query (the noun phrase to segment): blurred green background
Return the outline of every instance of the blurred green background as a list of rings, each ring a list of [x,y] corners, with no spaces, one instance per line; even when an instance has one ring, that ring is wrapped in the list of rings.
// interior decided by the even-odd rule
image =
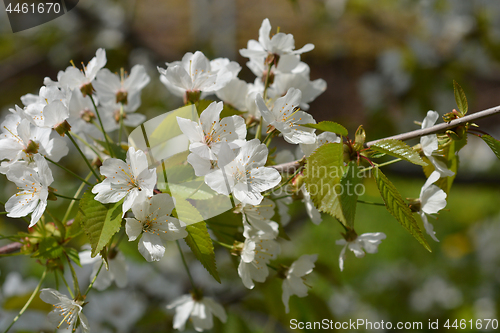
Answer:
[[[443,114],[455,108],[452,80],[457,80],[467,93],[470,113],[500,105],[500,0],[193,0],[155,0],[141,1],[81,0],[75,9],[54,21],[13,35],[2,6],[0,16],[0,106],[3,118],[25,93],[37,93],[46,76],[56,80],[57,71],[66,69],[71,59],[77,64],[90,60],[98,47],[106,48],[109,70],[116,71],[139,63],[146,66],[152,79],[143,92],[140,111],[150,118],[180,106],[182,101],[169,93],[159,80],[156,66],[181,59],[184,52],[202,50],[209,58],[226,57],[237,61],[244,67],[239,77],[251,83],[255,79],[237,50],[246,46],[247,39],[257,39],[262,19],[269,18],[274,29],[294,34],[297,48],[312,42],[317,48],[301,57],[311,68],[311,79],[324,78],[329,87],[311,106],[309,112],[318,120],[333,120],[342,124],[352,133],[362,123],[370,140],[418,128],[414,121],[421,121],[429,109]],[[288,265],[302,254],[320,254],[315,270],[306,280],[312,287],[307,298],[291,297],[291,313],[285,314],[281,299],[281,280],[273,276],[250,292],[243,287],[229,254],[223,249],[218,249],[218,267],[224,282],[218,286],[197,262],[192,265],[193,273],[211,296],[216,296],[226,307],[229,317],[226,326],[217,321],[213,332],[289,332],[289,319],[304,321],[364,319],[372,321],[416,321],[426,323],[439,319],[441,332],[446,320],[499,318],[500,281],[500,163],[480,138],[471,137],[468,144],[460,153],[461,165],[446,208],[433,223],[440,243],[431,242],[432,253],[426,252],[393,218],[383,207],[359,205],[356,219],[357,233],[382,231],[388,236],[379,247],[379,252],[360,259],[348,252],[344,273],[338,269],[338,257],[341,247],[334,244],[342,230],[338,223],[325,215],[322,224],[316,227],[308,220],[302,202],[291,205],[292,222],[285,228],[292,241],[281,240],[283,254],[277,262]],[[172,313],[163,306],[189,288],[174,245],[160,263],[146,265],[133,246],[124,242],[122,250],[131,256],[130,285],[122,296],[93,293],[105,304],[106,298],[123,297],[142,310],[134,317],[125,305],[108,315],[88,313],[93,332],[171,332]],[[5,327],[20,307],[14,300],[35,288],[29,278],[41,273],[32,259],[0,258],[3,309],[0,313],[0,327]],[[387,168],[386,173],[404,197],[418,197],[425,178],[420,168],[401,163]],[[42,332],[45,312],[29,311],[11,331]],[[77,187],[66,174],[53,169],[59,193],[73,193]],[[10,235],[25,227],[1,214],[0,233]],[[500,139],[499,116],[478,122],[482,129]],[[15,187],[0,176],[0,198],[4,203],[15,191]],[[376,186],[368,180],[364,200],[380,202]],[[75,154],[61,160],[75,170],[86,171]],[[21,272],[22,282],[6,284],[8,273]],[[61,203],[60,199],[48,207],[54,212]]]

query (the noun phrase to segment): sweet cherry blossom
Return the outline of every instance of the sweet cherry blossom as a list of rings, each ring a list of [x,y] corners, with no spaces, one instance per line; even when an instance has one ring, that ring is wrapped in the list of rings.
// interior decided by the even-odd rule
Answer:
[[[22,217],[32,213],[29,227],[33,227],[41,217],[44,212],[47,205],[47,199],[49,191],[48,188],[53,181],[52,173],[45,159],[41,155],[37,154],[32,158],[34,158],[36,169],[24,165],[20,165],[10,168],[6,175],[8,180],[12,181],[17,185],[20,192],[14,195],[6,202],[5,207],[9,217]]]
[[[290,143],[295,144],[303,143],[308,144],[312,144],[316,141],[314,131],[316,131],[312,128],[301,126],[303,124],[316,123],[313,117],[309,114],[298,109],[302,94],[300,90],[292,88],[290,88],[284,97],[278,98],[275,102],[272,110],[269,110],[261,95],[257,95],[256,103],[264,119],[270,126],[274,126],[278,131],[282,133],[285,140]]]
[[[427,215],[436,214],[442,209],[446,207],[446,200],[447,194],[441,189],[433,183],[439,179],[440,175],[438,172],[433,172],[424,185],[421,190],[420,196],[419,200],[420,208],[418,212],[422,219],[426,231],[435,241],[440,242],[435,235],[435,232],[432,224],[428,222]]]
[[[265,58],[269,54],[274,54],[280,56],[286,54],[299,54],[313,50],[315,45],[311,44],[307,44],[300,49],[295,50],[295,42],[292,34],[278,33],[274,35],[270,39],[271,28],[270,21],[266,17],[263,21],[259,31],[259,41],[249,40],[246,49],[241,49],[240,54],[245,57],[251,58],[256,57],[256,58],[260,57]]]
[[[50,129],[37,127],[32,124],[28,119],[21,119],[16,115],[8,115],[12,117],[7,124],[2,123],[3,127],[2,139],[0,139],[0,160],[3,160],[2,165],[2,169],[21,160],[28,162],[32,162],[32,157],[38,153],[51,159],[57,162],[70,151],[69,150],[64,139]],[[17,124],[17,127],[6,127],[14,124]]]
[[[241,278],[244,285],[249,289],[253,289],[255,285],[253,281],[264,282],[269,274],[269,271],[267,265],[271,260],[275,260],[280,252],[280,244],[266,236],[264,232],[255,229],[251,227],[245,227],[246,235],[247,238],[242,245],[241,252],[241,260],[238,269],[238,273]]]
[[[358,258],[364,257],[365,253],[363,249],[368,253],[378,253],[378,246],[382,240],[386,238],[385,234],[381,232],[375,233],[366,233],[358,236],[354,234],[353,236],[355,238],[351,240],[341,239],[336,241],[336,245],[344,245],[339,257],[339,266],[341,271],[343,271],[346,252],[347,248],[353,252]]]
[[[202,52],[196,51],[194,54],[190,52],[186,53],[180,62],[167,63],[167,69],[157,67],[161,75],[160,79],[172,93],[185,99],[185,102],[190,99],[188,95],[191,94],[212,93],[226,86],[235,76],[227,67],[222,66],[222,68],[216,66],[214,71],[210,62]]]
[[[107,69],[103,69],[99,72],[93,85],[102,104],[112,103],[113,102],[125,105],[132,105],[137,108],[141,103],[141,90],[149,83],[150,78],[146,71],[145,67],[141,65],[135,65],[131,70],[130,75],[126,76],[122,71],[121,77],[113,73]]]
[[[223,107],[223,102],[213,102],[201,113],[198,123],[188,119],[177,117],[178,124],[181,130],[188,138],[190,142],[189,150],[206,160],[217,160],[216,155],[220,147],[220,143],[225,142],[229,143],[231,148],[236,148],[240,146],[245,142],[246,133],[246,127],[243,118],[236,116],[226,117],[221,120],[220,117]]]
[[[74,89],[78,89],[85,95],[90,95],[92,92],[92,83],[96,77],[99,71],[105,66],[107,61],[105,49],[100,48],[96,52],[96,56],[90,60],[88,64],[81,70],[73,66],[68,67],[65,71],[58,76],[59,82],[62,87],[67,87],[72,90]]]
[[[185,325],[188,319],[190,319],[196,331],[201,332],[205,330],[213,328],[213,317],[214,315],[219,318],[222,322],[226,323],[227,317],[226,312],[222,306],[210,297],[195,297],[192,295],[183,295],[175,300],[167,306],[167,309],[171,309],[175,308],[175,314],[173,322],[173,328],[182,331],[185,329]]]
[[[284,280],[282,286],[283,292],[282,296],[282,300],[285,306],[286,313],[290,312],[289,311],[289,300],[290,296],[295,295],[299,297],[303,297],[307,296],[308,291],[307,286],[304,282],[304,276],[310,274],[315,266],[314,264],[317,259],[317,254],[312,255],[302,255],[299,259],[292,263],[289,269],[286,271]]]
[[[54,309],[49,313],[48,318],[51,323],[57,325],[57,329],[62,328],[62,329],[69,328],[73,330],[73,332],[79,327],[81,327],[84,333],[89,333],[90,331],[89,325],[86,317],[82,312],[82,307],[84,304],[84,300],[73,300],[53,289],[49,288],[41,289],[40,298],[47,303],[53,305]]]
[[[127,274],[128,268],[125,257],[121,251],[114,249],[114,251],[108,254],[107,263],[108,261],[108,271],[103,263],[103,258],[98,254],[92,258],[90,250],[85,250],[79,253],[79,256],[81,265],[93,264],[92,271],[90,276],[91,280],[97,275],[97,277],[93,285],[94,288],[100,291],[107,289],[111,284],[114,281],[119,288],[124,288],[127,284]]]
[[[113,203],[125,198],[122,210],[124,215],[132,206],[138,196],[152,196],[154,187],[156,183],[157,178],[155,169],[148,169],[147,157],[143,151],[130,147],[127,153],[126,162],[115,158],[106,159],[100,169],[100,173],[107,178],[93,187],[92,193],[97,194],[94,199],[102,203]]]
[[[223,160],[228,162],[222,163],[223,167],[210,173],[205,176],[205,182],[209,186],[216,192],[227,195],[232,192],[234,197],[242,203],[256,205],[260,204],[263,198],[261,192],[272,188],[278,184],[282,180],[279,172],[272,168],[267,167],[263,167],[267,159],[268,151],[266,146],[256,138],[245,143],[236,157],[227,144],[222,146],[218,157],[219,161]]]
[[[132,208],[135,218],[126,218],[126,232],[129,238],[129,241],[133,241],[142,234],[138,244],[139,251],[147,261],[157,261],[161,259],[165,252],[165,247],[161,240],[174,241],[185,237],[188,235],[185,229],[186,224],[170,215],[174,207],[174,199],[167,193],[155,195],[151,198],[145,199],[141,198],[135,202]]]
[[[440,173],[441,177],[447,177],[452,176],[455,174],[453,171],[449,170],[445,163],[437,159],[432,155],[438,148],[438,139],[436,134],[432,134],[421,137],[420,141],[421,147],[425,156],[426,156],[433,165],[436,171]],[[424,129],[433,126],[439,117],[438,113],[434,111],[428,111],[427,115],[424,119],[422,123],[422,129]]]

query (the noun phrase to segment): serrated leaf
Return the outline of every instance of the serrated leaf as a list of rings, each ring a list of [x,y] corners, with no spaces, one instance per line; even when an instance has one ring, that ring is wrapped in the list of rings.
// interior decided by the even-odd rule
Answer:
[[[304,124],[300,125],[303,126],[317,129],[318,130],[328,132],[332,132],[338,134],[342,136],[346,136],[349,134],[348,133],[347,129],[343,126],[335,122],[331,121],[322,121],[316,124]]]
[[[346,219],[343,215],[340,200],[340,196],[338,192],[341,186],[340,181],[344,173],[343,158],[343,143],[328,143],[321,146],[312,154],[308,157],[304,172],[306,188],[310,194],[312,200],[319,211],[327,213],[337,218],[342,224],[347,225]]]
[[[497,157],[499,160],[500,158],[500,141],[494,138],[489,135],[482,135],[481,137],[494,153]]]
[[[406,230],[409,231],[412,236],[430,252],[431,252],[431,248],[425,239],[410,209],[403,199],[400,194],[392,183],[382,172],[379,168],[375,168],[373,174],[378,188],[387,209]]]
[[[468,104],[465,93],[459,84],[454,80],[453,82],[454,88],[454,94],[456,103],[459,110],[463,117],[468,111]]]
[[[342,177],[340,182],[342,190],[343,190],[340,198],[343,215],[345,218],[346,222],[349,227],[353,228],[357,202],[358,197],[357,192],[357,185],[362,184],[364,180],[360,177],[359,177],[357,164],[352,160],[347,167],[346,171]]]
[[[186,230],[189,234],[185,239],[186,243],[191,249],[196,258],[200,261],[205,268],[214,278],[217,282],[221,283],[217,270],[213,245],[212,240],[201,215],[195,207],[186,200],[180,200],[176,199],[175,207],[176,213],[179,219],[180,220],[187,224]]]
[[[113,235],[120,230],[122,219],[122,200],[116,203],[110,204],[102,204],[94,199],[94,193],[93,195],[90,188],[84,194],[80,201],[80,207],[78,220],[80,221],[81,225],[88,237],[92,248],[92,252],[91,256],[94,257],[99,253],[110,240]]]
[[[81,267],[79,254],[77,250],[73,248],[65,248],[64,250],[70,259],[79,266]]]
[[[375,151],[397,157],[417,165],[424,166],[428,165],[426,164],[415,150],[402,141],[393,139],[387,139],[376,142],[370,148]]]

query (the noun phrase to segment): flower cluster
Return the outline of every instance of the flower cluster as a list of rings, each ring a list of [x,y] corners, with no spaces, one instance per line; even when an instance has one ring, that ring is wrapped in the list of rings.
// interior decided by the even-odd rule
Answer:
[[[177,116],[173,125],[183,134],[188,152],[172,169],[189,169],[188,178],[199,183],[198,189],[183,187],[175,183],[162,187],[158,186],[158,174],[166,174],[166,167],[151,163],[152,149],[146,139],[147,148],[139,149],[133,139],[122,143],[122,134],[127,127],[137,127],[145,121],[145,116],[136,112],[141,104],[141,92],[151,79],[142,65],[135,65],[128,74],[122,69],[118,75],[105,68],[106,56],[104,49],[97,50],[95,57],[82,69],[72,66],[58,73],[56,82],[47,77],[38,95],[29,94],[22,97],[23,107],[16,106],[1,124],[0,149],[0,171],[20,190],[4,204],[9,217],[24,217],[31,213],[30,227],[39,227],[37,237],[48,237],[62,247],[73,274],[75,293],[71,299],[52,289],[43,289],[40,298],[55,307],[48,318],[60,327],[89,331],[89,325],[83,311],[89,289],[105,290],[114,282],[119,289],[127,286],[129,269],[120,241],[126,235],[147,262],[159,261],[166,256],[165,241],[177,241],[185,238],[193,253],[214,277],[218,279],[207,266],[207,257],[215,258],[212,242],[227,248],[239,259],[237,271],[244,287],[251,289],[266,281],[274,270],[282,281],[282,299],[286,313],[290,312],[289,301],[291,296],[305,297],[309,291],[304,276],[311,273],[318,258],[317,254],[303,255],[289,266],[275,262],[282,251],[279,236],[290,219],[287,206],[294,200],[300,200],[313,223],[320,224],[323,211],[338,217],[345,231],[336,243],[343,246],[339,259],[340,270],[344,270],[347,248],[358,257],[377,252],[379,244],[387,237],[383,232],[356,234],[353,223],[341,222],[345,201],[353,200],[355,206],[358,197],[329,193],[328,207],[306,184],[303,165],[325,148],[337,151],[337,168],[343,172],[363,159],[368,161],[371,169],[380,167],[370,160],[376,151],[367,151],[364,130],[360,126],[354,142],[341,136],[343,126],[333,123],[319,126],[308,110],[309,104],[327,88],[323,79],[311,81],[309,66],[301,61],[301,54],[314,49],[310,43],[295,51],[294,36],[278,32],[270,37],[271,23],[265,18],[260,28],[258,41],[250,40],[240,54],[249,59],[247,65],[257,78],[251,84],[239,79],[240,65],[225,58],[210,60],[200,51],[185,54],[181,61],[167,63],[165,68],[158,67],[161,81],[172,94],[182,98],[186,105],[194,105],[199,118],[189,119]],[[447,193],[439,181],[454,175],[443,160],[443,138],[433,134],[421,138],[420,144],[399,155],[388,148],[381,150],[402,158],[409,155],[421,165],[419,155],[428,162],[427,179],[417,200],[412,198],[401,214],[419,213],[428,234],[437,241],[433,227],[426,218],[446,207]],[[166,307],[175,310],[173,328],[183,330],[189,318],[197,332],[213,328],[213,315],[225,323],[227,316],[223,306],[197,288],[178,243],[184,265],[192,284],[191,293],[179,297]],[[215,196],[229,198],[236,221],[229,221],[235,233],[229,235],[231,244],[224,243],[208,222],[189,226],[200,221],[178,212],[183,210],[195,215],[204,215],[192,204],[200,196],[206,203]],[[66,248],[73,234],[66,234],[71,204],[62,222],[50,215],[54,223],[47,223],[42,219],[49,200],[59,197],[81,201],[79,214],[72,222],[78,221],[91,242],[75,259],[74,252]],[[83,182],[74,198],[61,195],[52,187],[54,179],[48,163],[61,167]],[[87,178],[79,176],[58,163],[68,152],[70,142],[78,150],[91,172]],[[92,264],[91,282],[86,294],[81,293],[71,261],[84,265]],[[298,148],[298,162],[288,149],[275,154],[271,141],[276,137]],[[430,111],[422,124],[422,129],[434,125],[438,118],[437,112]],[[47,258],[47,266],[63,268],[59,256]],[[294,163],[299,166],[291,171],[278,169],[277,163]],[[290,186],[293,190],[282,197],[273,190]],[[184,189],[188,193],[179,199],[170,186]],[[349,181],[347,173],[336,178],[337,182]],[[118,140],[112,140],[109,133],[119,130]],[[78,199],[86,183],[90,188]],[[144,124],[139,130],[147,136]],[[330,155],[321,159],[330,161]]]

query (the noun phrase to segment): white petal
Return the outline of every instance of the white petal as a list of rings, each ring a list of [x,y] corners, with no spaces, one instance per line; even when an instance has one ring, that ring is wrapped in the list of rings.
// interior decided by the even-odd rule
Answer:
[[[151,233],[145,232],[140,239],[138,247],[139,251],[148,262],[155,261],[159,261],[163,256],[165,252],[165,248],[160,237]]]

